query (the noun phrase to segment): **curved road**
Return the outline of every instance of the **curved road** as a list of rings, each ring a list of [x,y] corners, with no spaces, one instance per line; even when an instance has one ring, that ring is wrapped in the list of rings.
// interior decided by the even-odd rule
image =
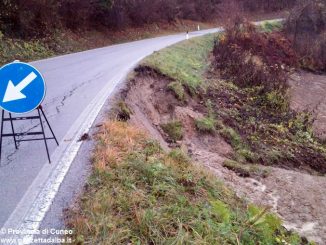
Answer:
[[[43,141],[26,143],[21,143],[18,152],[14,148],[13,139],[6,139],[3,143],[3,154],[0,169],[0,195],[1,199],[0,206],[0,227],[18,229],[38,229],[40,223],[48,210],[55,195],[81,145],[79,141],[80,136],[88,131],[106,100],[114,90],[117,84],[122,81],[132,67],[143,58],[160,49],[185,39],[185,34],[178,34],[116,45],[98,49],[32,62],[42,73],[47,83],[47,94],[43,104],[45,112],[60,143],[58,148],[54,142],[50,142],[50,149],[52,164],[48,163]],[[37,130],[38,125],[31,121],[16,125],[17,129],[30,131]],[[221,29],[213,29],[204,31],[190,33],[190,37],[197,36],[219,31]],[[4,130],[9,130],[7,123]]]

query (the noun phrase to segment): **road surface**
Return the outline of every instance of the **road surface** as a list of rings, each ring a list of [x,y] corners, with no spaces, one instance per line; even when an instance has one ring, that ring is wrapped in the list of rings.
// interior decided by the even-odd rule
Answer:
[[[43,75],[47,84],[47,94],[42,106],[60,143],[58,148],[54,142],[49,143],[52,163],[48,164],[44,143],[41,141],[37,142],[21,143],[17,151],[14,147],[13,139],[5,139],[3,143],[3,152],[0,169],[0,195],[1,199],[0,206],[0,227],[16,229],[20,228],[37,229],[51,203],[81,144],[78,140],[82,134],[88,131],[106,100],[135,64],[143,58],[160,49],[185,39],[185,33],[121,44],[38,61],[32,63]],[[16,125],[18,131],[34,131],[38,129],[37,123],[30,121]],[[190,38],[218,31],[219,29],[208,30],[190,33]],[[6,123],[5,128],[6,132],[10,129]]]

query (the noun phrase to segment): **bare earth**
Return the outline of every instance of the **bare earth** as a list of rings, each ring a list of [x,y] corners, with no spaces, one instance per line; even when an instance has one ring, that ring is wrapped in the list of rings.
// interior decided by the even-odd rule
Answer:
[[[282,217],[286,228],[297,231],[302,235],[320,244],[325,244],[326,238],[326,177],[311,175],[294,171],[277,168],[271,168],[268,177],[259,179],[243,178],[222,166],[223,162],[233,150],[220,136],[201,135],[197,134],[194,124],[194,119],[202,116],[200,108],[190,100],[187,106],[179,103],[172,95],[165,90],[168,81],[164,78],[151,75],[139,77],[131,84],[125,100],[134,113],[130,121],[145,129],[155,138],[160,141],[165,149],[175,145],[170,145],[166,142],[164,132],[160,129],[159,125],[173,119],[182,121],[185,129],[184,139],[177,144],[191,155],[197,164],[202,164],[208,168],[241,196],[259,205],[269,206]],[[320,76],[306,73],[294,74],[291,84],[292,108],[298,110],[315,109],[317,117],[314,127],[319,136],[326,137],[326,76]]]

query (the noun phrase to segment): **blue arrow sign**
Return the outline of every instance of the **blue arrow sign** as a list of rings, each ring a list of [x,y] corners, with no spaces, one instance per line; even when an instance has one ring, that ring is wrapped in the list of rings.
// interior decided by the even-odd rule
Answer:
[[[37,108],[43,100],[45,95],[45,83],[43,78],[40,72],[34,67],[26,63],[18,62],[14,62],[3,66],[0,70],[0,107],[5,110],[12,113],[26,113],[31,111]]]

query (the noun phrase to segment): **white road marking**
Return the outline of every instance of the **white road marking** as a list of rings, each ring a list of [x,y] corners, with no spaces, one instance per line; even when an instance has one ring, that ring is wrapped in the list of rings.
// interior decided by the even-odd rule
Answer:
[[[114,90],[116,86],[137,63],[145,57],[143,57],[136,61],[118,76],[111,79],[98,95],[88,106],[79,117],[61,142],[60,145],[52,155],[51,157],[53,161],[51,165],[45,165],[33,182],[16,208],[2,228],[4,230],[12,229],[21,231],[25,234],[32,234],[23,236],[19,235],[10,237],[20,242],[15,244],[29,244],[32,242],[34,235],[38,230],[42,221],[50,207],[68,171],[82,144],[79,140],[80,136],[88,132],[106,101]],[[65,139],[73,139],[70,141],[65,141]],[[17,219],[17,217],[23,217],[23,219]],[[26,207],[32,207],[26,210]]]

